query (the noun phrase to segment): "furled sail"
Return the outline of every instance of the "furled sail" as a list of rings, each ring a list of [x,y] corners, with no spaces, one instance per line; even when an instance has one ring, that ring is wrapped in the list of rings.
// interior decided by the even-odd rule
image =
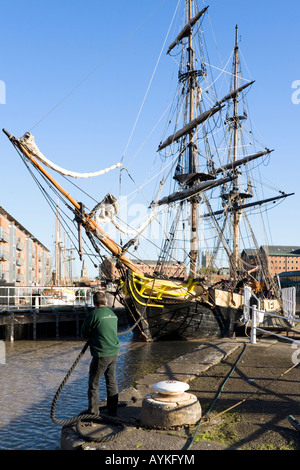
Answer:
[[[236,205],[232,207],[228,207],[225,209],[217,211],[212,213],[208,213],[201,216],[203,218],[211,217],[212,215],[217,216],[215,215],[220,215],[226,212],[234,212],[242,210],[248,208],[256,206],[260,206],[267,203],[274,202],[281,199],[294,195],[296,193],[291,193],[287,194],[283,192],[280,196],[278,196],[262,200],[240,205]]]
[[[176,39],[169,47],[167,54],[169,54],[174,47],[183,39],[188,36],[189,36],[191,28],[193,27],[200,18],[205,13],[208,8],[208,6],[207,6],[199,12],[192,18],[189,21],[178,35]]]
[[[229,100],[230,99],[235,98],[238,94],[249,86],[256,82],[255,81],[251,81],[243,85],[235,90],[234,90],[229,93],[219,101],[219,104],[221,104]]]
[[[206,190],[211,189],[215,187],[220,185],[225,184],[236,179],[236,176],[231,176],[215,181],[211,181],[195,185],[191,188],[175,192],[170,195],[163,198],[155,203],[156,205],[160,205],[172,203],[177,201],[181,201],[185,199],[189,198]]]
[[[258,152],[255,154],[250,155],[246,156],[245,157],[234,162],[231,162],[217,169],[214,173],[214,174],[218,174],[224,172],[228,170],[232,170],[251,161],[271,153],[273,150],[266,149],[265,151]]]
[[[116,197],[110,194],[107,194],[101,202],[96,205],[89,215],[91,216],[95,216],[97,223],[102,223],[111,222],[112,220],[117,214],[119,210],[118,202]]]
[[[162,150],[169,145],[170,145],[189,133],[196,127],[204,122],[212,116],[223,108],[222,104],[238,95],[238,93],[242,91],[246,88],[254,83],[254,80],[240,87],[236,90],[232,91],[219,101],[211,108],[207,111],[203,113],[196,118],[192,121],[187,124],[181,129],[167,138],[164,142],[159,145],[158,152]]]
[[[220,110],[223,107],[219,105],[215,105],[217,106],[213,107],[209,110],[203,113],[174,134],[170,136],[158,147],[158,151],[160,151],[166,147],[192,131],[197,126],[205,121]]]
[[[50,168],[66,176],[77,178],[87,178],[99,176],[107,173],[112,170],[122,166],[120,162],[105,169],[96,172],[90,173],[79,173],[67,170],[60,167],[55,164],[46,158],[40,151],[35,142],[34,136],[27,132],[24,136],[17,140],[33,155],[40,161]]]

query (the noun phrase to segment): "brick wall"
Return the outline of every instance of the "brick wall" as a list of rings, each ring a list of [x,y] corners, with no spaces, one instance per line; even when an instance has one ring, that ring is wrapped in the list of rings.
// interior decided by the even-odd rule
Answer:
[[[49,250],[45,247],[31,234],[9,214],[0,206],[0,280],[11,283],[21,287],[34,285],[35,283],[39,285],[45,285],[49,282],[51,274],[51,260]]]

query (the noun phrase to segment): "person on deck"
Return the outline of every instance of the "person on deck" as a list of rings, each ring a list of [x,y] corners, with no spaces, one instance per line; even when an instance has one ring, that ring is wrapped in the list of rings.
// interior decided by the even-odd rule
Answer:
[[[116,376],[116,367],[117,359],[120,347],[117,332],[118,319],[114,312],[106,306],[106,300],[105,293],[98,291],[93,295],[93,301],[95,309],[88,314],[82,326],[81,333],[84,339],[89,340],[89,345],[92,358],[89,371],[88,396],[88,404],[89,402],[88,413],[99,415],[99,382],[104,373],[106,382],[107,398],[107,408],[110,415],[116,415],[118,402],[118,388]]]

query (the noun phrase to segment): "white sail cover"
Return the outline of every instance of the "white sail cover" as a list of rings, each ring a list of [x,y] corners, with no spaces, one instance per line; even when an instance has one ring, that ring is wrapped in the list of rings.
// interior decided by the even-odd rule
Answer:
[[[112,218],[111,221],[116,228],[123,233],[127,235],[134,235],[141,234],[147,227],[152,221],[153,219],[156,215],[156,208],[155,208],[141,225],[135,229],[128,229],[123,226],[119,224],[115,218]]]
[[[60,167],[55,164],[46,158],[40,151],[35,142],[34,136],[28,132],[18,139],[21,144],[34,156],[40,161],[50,168],[66,176],[69,176],[75,178],[87,178],[94,177],[105,174],[112,170],[122,166],[122,163],[120,162],[105,169],[91,173],[79,173],[67,170]]]
[[[91,211],[90,215],[95,214],[97,223],[101,224],[104,223],[111,222],[115,217],[118,213],[119,209],[118,202],[116,197],[110,194],[107,194],[101,203],[97,204],[93,210]]]
[[[111,222],[118,230],[127,235],[136,235],[143,232],[145,229],[156,215],[156,205],[147,218],[138,228],[134,229],[128,229],[117,222],[116,217],[118,213],[119,209],[118,202],[116,197],[110,194],[107,194],[101,203],[97,204],[95,208],[92,211],[90,215],[95,215],[96,222],[100,224],[105,223]]]

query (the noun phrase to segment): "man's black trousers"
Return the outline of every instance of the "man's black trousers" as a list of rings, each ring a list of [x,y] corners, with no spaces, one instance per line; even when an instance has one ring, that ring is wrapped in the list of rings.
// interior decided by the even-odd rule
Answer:
[[[88,412],[94,414],[99,414],[99,382],[104,373],[106,382],[107,398],[107,408],[110,413],[115,413],[117,408],[118,400],[118,388],[116,376],[116,369],[117,355],[114,356],[97,358],[93,357],[90,365],[89,376],[88,401],[89,405]]]

